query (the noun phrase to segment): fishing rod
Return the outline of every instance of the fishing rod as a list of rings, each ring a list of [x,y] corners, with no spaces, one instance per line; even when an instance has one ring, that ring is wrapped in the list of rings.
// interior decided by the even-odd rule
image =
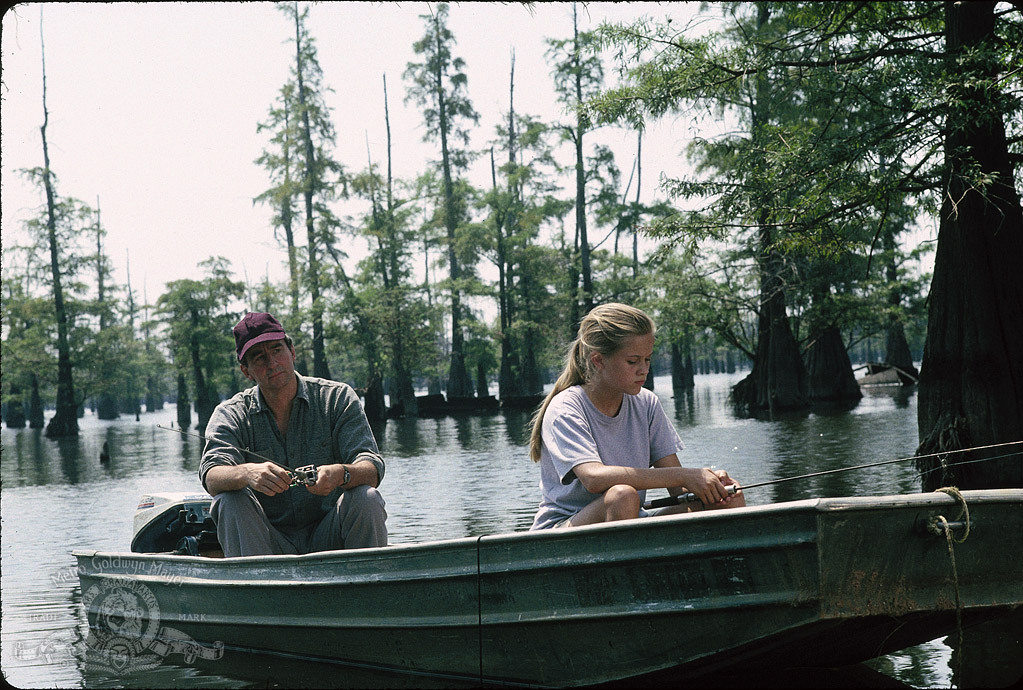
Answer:
[[[291,480],[290,486],[313,485],[317,482],[317,469],[315,465],[309,465],[293,469],[271,458],[253,451],[224,443],[228,447],[241,452],[247,453],[252,456],[279,466],[287,471]],[[205,442],[209,440],[203,435],[157,424],[156,427],[160,429],[199,439]]]
[[[945,456],[951,454],[993,449],[1013,445],[1021,445],[1023,441],[1014,441],[977,447],[939,452],[834,469],[800,475],[756,483],[739,487],[743,491],[749,489],[820,476],[927,458]],[[650,509],[669,506],[698,501],[699,499],[694,493],[690,492],[674,496],[648,501],[643,504],[643,509]],[[1019,454],[1015,452],[995,457],[954,463],[943,463],[938,467],[919,473],[920,477],[929,472],[943,468],[988,461]],[[736,493],[735,485],[731,485],[726,488],[730,497]]]

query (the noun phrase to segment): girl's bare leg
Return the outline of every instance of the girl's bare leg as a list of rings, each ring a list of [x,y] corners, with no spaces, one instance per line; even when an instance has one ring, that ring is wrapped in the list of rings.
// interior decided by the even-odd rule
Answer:
[[[626,485],[615,485],[608,489],[600,498],[596,499],[570,518],[569,523],[565,526],[579,526],[619,520],[637,518],[641,507],[638,492],[633,487]]]

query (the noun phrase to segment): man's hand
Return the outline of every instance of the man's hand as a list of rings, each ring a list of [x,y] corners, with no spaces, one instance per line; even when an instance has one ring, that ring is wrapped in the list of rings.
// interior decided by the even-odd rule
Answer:
[[[376,468],[371,461],[361,459],[353,463],[345,464],[317,465],[317,480],[315,484],[305,486],[311,493],[321,496],[326,496],[339,487],[350,489],[358,486],[365,485],[376,487],[379,481]],[[345,484],[345,472],[348,468],[349,481]]]
[[[253,490],[272,497],[289,489],[291,480],[289,473],[283,468],[270,462],[262,463],[249,463],[242,465],[246,475],[246,485]]]
[[[306,486],[309,492],[319,496],[327,496],[335,489],[343,484],[344,476],[344,466],[340,464],[333,464],[329,465],[321,465],[317,467],[317,480],[315,484]]]

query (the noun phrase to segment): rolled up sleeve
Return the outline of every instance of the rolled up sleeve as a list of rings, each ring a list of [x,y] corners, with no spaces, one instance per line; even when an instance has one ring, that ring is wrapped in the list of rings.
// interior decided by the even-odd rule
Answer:
[[[231,409],[221,405],[216,408],[207,425],[205,435],[206,441],[199,467],[199,479],[204,489],[208,490],[206,483],[206,477],[210,469],[217,466],[239,465],[245,461],[241,450],[246,444],[239,434],[239,425],[233,417]]]
[[[334,451],[344,464],[349,464],[364,460],[371,462],[377,471],[378,485],[382,482],[385,472],[385,463],[379,451],[370,426],[357,395],[351,387],[345,385],[341,390],[340,398],[335,408],[335,414],[332,420],[332,435],[335,446]]]

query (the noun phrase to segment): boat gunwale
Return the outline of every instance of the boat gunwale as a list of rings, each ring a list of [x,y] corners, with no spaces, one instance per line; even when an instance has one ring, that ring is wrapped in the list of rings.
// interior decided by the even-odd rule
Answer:
[[[766,514],[785,515],[792,513],[814,515],[842,512],[882,510],[894,508],[940,507],[959,504],[957,499],[943,492],[935,492],[878,496],[815,498],[729,509],[670,515],[651,516],[646,518],[588,525],[566,529],[531,530],[421,542],[399,543],[387,546],[362,549],[323,551],[306,554],[267,555],[217,558],[160,553],[145,553],[91,550],[73,550],[70,554],[79,560],[102,558],[188,564],[217,564],[217,571],[251,566],[325,564],[337,561],[348,563],[367,561],[377,562],[381,557],[396,558],[430,551],[461,550],[469,546],[475,549],[511,542],[535,540],[570,541],[608,530],[625,533],[666,527],[670,523],[732,521]],[[978,489],[960,491],[967,504],[1023,503],[1023,489]]]

